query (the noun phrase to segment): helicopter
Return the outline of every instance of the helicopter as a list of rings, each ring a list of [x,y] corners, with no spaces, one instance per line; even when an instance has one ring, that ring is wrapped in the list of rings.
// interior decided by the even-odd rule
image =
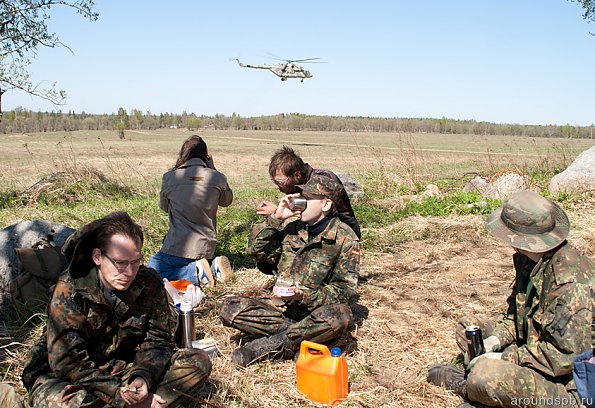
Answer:
[[[240,67],[269,70],[274,74],[281,78],[281,81],[287,81],[288,78],[300,78],[302,83],[307,78],[312,78],[313,76],[309,71],[298,65],[295,63],[314,63],[313,61],[321,58],[313,58],[297,60],[287,60],[279,59],[286,62],[272,65],[258,65],[244,64],[237,58],[235,59]]]

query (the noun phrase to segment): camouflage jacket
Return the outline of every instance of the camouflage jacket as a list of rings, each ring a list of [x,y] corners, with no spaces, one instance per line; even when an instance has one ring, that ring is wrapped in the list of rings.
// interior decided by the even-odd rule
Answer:
[[[568,384],[572,379],[572,362],[575,355],[590,349],[593,333],[592,324],[592,307],[590,297],[590,289],[595,283],[593,262],[589,258],[580,255],[565,244],[545,254],[543,260],[537,264],[522,254],[514,254],[516,274],[514,290],[508,299],[508,312],[498,323],[493,334],[499,338],[503,352],[503,359],[539,372],[546,377],[560,383]]]
[[[336,203],[337,211],[340,220],[349,226],[356,234],[358,238],[361,238],[361,231],[350,202],[349,196],[343,186],[343,184],[336,174],[329,170],[323,169],[314,169],[308,164],[306,164],[308,170],[305,183],[314,175],[323,175],[339,183],[343,187],[341,199]]]
[[[96,267],[82,260],[75,249],[74,258],[68,270],[61,275],[57,283],[48,308],[47,324],[42,337],[31,351],[30,359],[23,373],[23,382],[29,389],[41,374],[49,374],[65,381],[83,386],[88,392],[114,407],[125,406],[119,392],[122,382],[121,373],[126,364],[132,364],[130,377],[141,376],[152,387],[159,381],[167,368],[174,351],[173,333],[176,325],[167,298],[162,280],[154,270],[142,267],[131,285],[126,291],[113,291],[116,297],[113,307],[106,299],[100,286]]]
[[[247,253],[258,261],[277,262],[280,276],[293,277],[303,292],[303,299],[296,305],[311,311],[323,305],[339,303],[347,303],[357,298],[357,282],[359,273],[360,251],[359,241],[352,229],[334,216],[323,231],[310,239],[304,223],[300,220],[290,222],[283,226],[283,222],[269,215],[264,222],[255,226],[247,241]]]

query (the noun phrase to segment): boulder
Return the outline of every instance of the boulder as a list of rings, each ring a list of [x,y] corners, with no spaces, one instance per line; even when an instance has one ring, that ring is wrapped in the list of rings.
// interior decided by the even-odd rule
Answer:
[[[487,188],[488,184],[488,180],[484,177],[478,175],[471,179],[467,182],[463,189],[463,192],[467,193],[468,192],[482,192]]]
[[[350,198],[353,198],[363,194],[363,190],[360,184],[354,179],[349,175],[345,173],[336,173],[337,177],[340,179],[344,186],[346,191]]]
[[[564,193],[577,193],[595,190],[595,145],[582,153],[562,172],[554,176],[551,180],[549,185],[549,189],[552,194]]]
[[[528,185],[528,177],[511,172],[502,175],[483,189],[482,195],[487,198],[505,200],[517,191],[527,189]]]

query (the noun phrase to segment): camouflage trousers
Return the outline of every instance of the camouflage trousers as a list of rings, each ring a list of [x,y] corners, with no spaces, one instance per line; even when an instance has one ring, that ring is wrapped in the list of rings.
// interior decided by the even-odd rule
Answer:
[[[574,391],[568,391],[564,385],[550,381],[534,370],[505,361],[494,359],[479,359],[475,365],[468,374],[467,378],[466,393],[469,400],[488,406],[497,406],[514,408],[545,407],[581,407],[578,394]],[[494,329],[494,323],[474,316],[466,316],[459,319],[456,330],[456,342],[463,352],[467,352],[467,344],[465,336],[465,329],[467,325],[476,325],[480,327],[484,338],[490,336]]]
[[[353,323],[353,316],[350,307],[345,304],[336,304],[322,306],[309,313],[294,309],[281,304],[276,304],[275,300],[269,299],[256,299],[244,297],[233,296],[225,299],[221,306],[219,316],[225,326],[233,327],[251,336],[260,337],[272,335],[284,330],[291,341],[294,352],[298,349],[302,340],[308,340],[319,343],[326,343],[345,335]]]
[[[0,383],[0,408],[21,408],[25,406],[23,399],[15,390],[11,385],[4,383]]]
[[[172,357],[171,364],[160,383],[154,385],[150,392],[161,396],[166,402],[162,407],[178,407],[188,403],[189,399],[181,394],[174,392],[173,388],[192,395],[207,379],[211,371],[211,363],[207,355],[203,350],[191,349],[180,349]],[[89,393],[80,386],[55,378],[49,374],[41,375],[36,381],[30,393],[29,406],[37,408],[101,408],[111,406]],[[118,372],[112,372],[114,376],[120,376],[125,383],[132,368],[131,362]]]

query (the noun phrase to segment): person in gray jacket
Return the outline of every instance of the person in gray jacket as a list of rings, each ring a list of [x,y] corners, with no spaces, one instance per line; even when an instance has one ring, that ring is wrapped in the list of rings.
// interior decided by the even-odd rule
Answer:
[[[232,272],[229,261],[224,255],[214,259],[217,239],[216,220],[218,206],[228,207],[233,201],[233,193],[224,174],[216,170],[212,158],[208,153],[207,145],[201,137],[194,135],[186,140],[182,146],[179,156],[173,168],[164,174],[161,189],[159,203],[160,208],[168,213],[169,229],[159,252],[151,257],[147,266],[155,269],[161,276],[170,280],[185,280],[198,284],[213,286],[217,279],[227,280]]]

